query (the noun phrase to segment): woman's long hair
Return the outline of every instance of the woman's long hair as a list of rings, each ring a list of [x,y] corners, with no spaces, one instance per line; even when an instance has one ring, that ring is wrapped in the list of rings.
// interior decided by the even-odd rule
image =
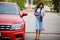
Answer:
[[[35,13],[41,4],[43,9],[44,8],[44,4],[41,2],[39,2],[36,8]]]

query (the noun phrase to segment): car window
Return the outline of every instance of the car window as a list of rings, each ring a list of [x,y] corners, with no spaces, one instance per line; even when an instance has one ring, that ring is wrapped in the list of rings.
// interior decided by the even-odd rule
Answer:
[[[0,4],[0,14],[19,14],[19,12],[18,8],[16,4]]]

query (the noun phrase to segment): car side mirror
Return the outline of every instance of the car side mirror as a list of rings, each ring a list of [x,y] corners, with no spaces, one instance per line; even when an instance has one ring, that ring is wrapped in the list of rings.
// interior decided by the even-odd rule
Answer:
[[[29,14],[26,12],[21,12],[21,17],[26,16]]]

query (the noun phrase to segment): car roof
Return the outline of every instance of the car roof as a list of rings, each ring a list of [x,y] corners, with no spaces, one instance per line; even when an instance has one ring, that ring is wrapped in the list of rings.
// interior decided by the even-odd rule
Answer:
[[[2,4],[16,4],[16,2],[0,2]]]

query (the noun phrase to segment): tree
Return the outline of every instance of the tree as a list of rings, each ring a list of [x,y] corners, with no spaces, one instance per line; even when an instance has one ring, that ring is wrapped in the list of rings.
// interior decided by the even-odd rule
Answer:
[[[16,3],[19,5],[21,10],[25,9],[25,1],[27,0],[16,0]]]
[[[33,0],[33,5],[38,4],[38,2],[42,1],[40,0]]]
[[[59,4],[60,5],[59,1],[60,3],[60,0],[54,0],[52,1],[54,5],[54,10],[57,12],[59,12],[60,8]]]
[[[5,0],[0,0],[0,2],[1,2]]]

